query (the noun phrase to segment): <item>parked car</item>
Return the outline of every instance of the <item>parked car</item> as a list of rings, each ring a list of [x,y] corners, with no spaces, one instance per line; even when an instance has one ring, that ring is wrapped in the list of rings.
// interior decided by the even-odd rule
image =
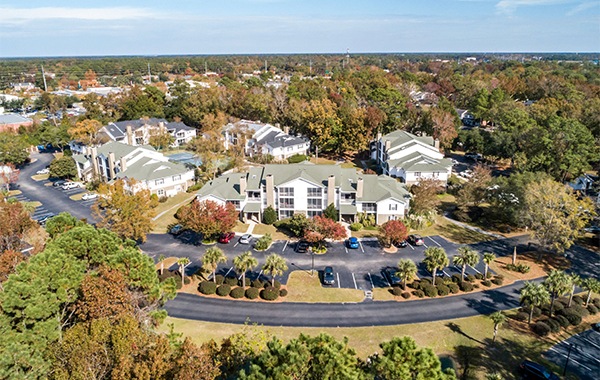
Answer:
[[[399,242],[394,242],[393,245],[399,248],[403,248],[407,247],[408,244],[406,240],[403,240]]]
[[[310,245],[307,241],[301,240],[296,244],[296,248],[295,251],[299,253],[306,253],[308,250],[310,246]]]
[[[400,278],[396,275],[397,270],[395,268],[389,267],[382,272],[391,285],[400,285],[402,282]]]
[[[596,332],[600,332],[600,322],[596,323],[592,325],[593,330],[598,331]]]
[[[416,246],[420,246],[424,245],[424,241],[422,237],[421,236],[416,234],[413,234],[408,236],[408,242],[412,245]]]
[[[357,238],[355,237],[350,237],[347,241],[348,247],[352,249],[358,249],[359,247],[359,242]]]
[[[41,175],[45,174],[49,174],[49,168],[43,168],[45,169],[38,170],[36,173],[36,174]]]
[[[66,190],[73,189],[79,187],[79,184],[75,182],[66,182],[60,187],[64,190]]]
[[[169,233],[175,236],[176,236],[182,233],[183,231],[184,230],[182,225],[178,224],[174,226],[169,230]]]
[[[53,187],[60,187],[64,185],[64,184],[68,182],[65,180],[58,180],[53,183]]]
[[[326,285],[333,285],[335,281],[333,269],[331,266],[326,266],[323,273],[323,283]]]
[[[81,199],[84,200],[92,200],[98,198],[98,194],[96,193],[84,193]]]
[[[250,244],[250,243],[252,239],[252,235],[250,234],[245,234],[240,237],[239,242],[241,244]]]
[[[600,226],[593,225],[585,228],[584,227],[584,231],[590,233],[596,234],[600,234]]]
[[[478,153],[471,152],[467,152],[464,157],[468,159],[474,160],[475,161],[482,160],[482,155]]]
[[[46,222],[51,218],[55,216],[56,215],[52,213],[42,216],[39,220],[38,218],[38,223],[41,225],[45,225]]]
[[[550,371],[542,365],[528,360],[526,360],[521,363],[519,368],[521,373],[525,379],[555,380],[559,380],[559,377]]]
[[[219,238],[219,243],[226,244],[227,244],[235,237],[235,233],[233,232],[226,232],[228,233],[223,233]]]

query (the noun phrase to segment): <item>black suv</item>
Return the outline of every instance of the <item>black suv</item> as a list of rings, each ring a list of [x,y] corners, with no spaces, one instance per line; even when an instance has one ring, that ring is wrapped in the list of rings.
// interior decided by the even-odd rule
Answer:
[[[333,285],[335,281],[334,277],[333,268],[330,266],[326,266],[323,273],[323,283],[326,285]]]
[[[310,244],[307,242],[303,240],[300,240],[296,245],[296,252],[301,253],[305,253],[308,251]]]
[[[548,380],[560,380],[560,378],[540,364],[531,361],[525,360],[520,365],[520,371],[525,379]]]

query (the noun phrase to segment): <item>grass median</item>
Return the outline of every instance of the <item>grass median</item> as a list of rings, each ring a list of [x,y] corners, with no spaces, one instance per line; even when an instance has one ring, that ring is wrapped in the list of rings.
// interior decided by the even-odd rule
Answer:
[[[336,287],[326,288],[321,285],[320,279],[316,269],[313,276],[304,271],[295,271],[291,273],[287,283],[288,294],[284,301],[289,302],[331,303],[356,302],[360,302],[364,299],[364,295],[363,291],[354,289],[341,289]]]

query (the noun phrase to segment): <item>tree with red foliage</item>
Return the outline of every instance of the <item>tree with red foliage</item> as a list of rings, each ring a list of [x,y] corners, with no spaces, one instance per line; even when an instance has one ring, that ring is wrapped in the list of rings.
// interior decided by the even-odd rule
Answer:
[[[0,253],[6,250],[21,250],[21,239],[26,231],[35,225],[28,212],[22,203],[18,202],[8,201],[0,193]]]
[[[221,233],[231,230],[235,225],[238,219],[238,213],[233,204],[227,203],[224,207],[215,202],[210,200],[202,201],[195,200],[179,209],[176,216],[184,228],[189,229],[202,234],[206,237],[214,237]]]
[[[384,246],[390,246],[392,243],[404,241],[408,237],[408,232],[406,227],[401,221],[397,220],[389,220],[379,227],[380,235],[381,233],[380,240]]]
[[[304,237],[307,241],[321,245],[325,239],[338,240],[344,239],[346,236],[346,231],[342,225],[326,217],[317,215],[311,219],[305,233]]]

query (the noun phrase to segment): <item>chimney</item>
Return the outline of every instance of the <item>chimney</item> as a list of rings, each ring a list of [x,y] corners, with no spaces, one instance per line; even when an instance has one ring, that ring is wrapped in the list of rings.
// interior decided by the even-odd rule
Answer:
[[[328,178],[327,183],[327,206],[328,206],[333,203],[335,206],[335,176],[331,174]]]
[[[391,142],[390,140],[386,140],[385,143],[385,151],[388,152],[390,150],[391,146]]]
[[[125,157],[122,157],[120,160],[120,171],[123,172],[127,170],[127,166],[126,162]]]
[[[439,150],[440,148],[440,143],[439,139],[435,139],[434,142],[434,147]]]
[[[247,186],[246,176],[244,174],[242,177],[241,175],[239,182],[240,190],[239,190],[241,195],[245,195],[246,190]]]
[[[97,157],[97,148],[95,147],[93,147],[89,150],[91,150],[91,158],[92,170],[94,177],[98,177],[100,175],[98,162]]]
[[[274,207],[275,206],[274,201],[274,179],[272,175],[268,174],[266,177],[266,193],[267,207],[270,206]]]
[[[378,132],[377,135],[377,141],[380,141],[382,137],[382,136],[381,132]]]
[[[287,135],[289,135],[289,126],[285,126],[284,129],[284,133]]]
[[[363,186],[364,186],[363,182],[363,178],[358,178],[357,182],[356,191],[356,198],[362,198],[363,196]]]
[[[126,140],[128,145],[134,145],[133,139],[133,135],[132,128],[130,125],[127,125],[126,129],[126,133],[127,135]]]
[[[108,154],[108,158],[109,176],[110,178],[108,179],[114,179],[115,177],[115,156],[113,152],[111,152]]]

